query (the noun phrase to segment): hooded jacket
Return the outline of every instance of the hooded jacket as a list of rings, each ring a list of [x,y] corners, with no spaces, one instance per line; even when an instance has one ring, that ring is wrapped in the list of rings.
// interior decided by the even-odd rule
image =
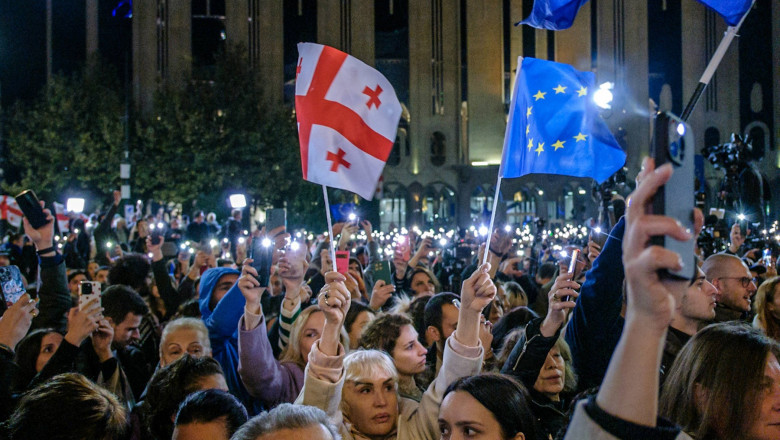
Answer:
[[[209,332],[209,337],[212,349],[212,355],[221,365],[230,392],[240,400],[251,413],[257,413],[253,410],[254,402],[242,383],[237,370],[239,362],[238,344],[237,337],[238,323],[244,312],[245,300],[236,282],[211,311],[209,305],[214,289],[221,277],[232,274],[240,275],[240,271],[230,268],[219,267],[210,269],[202,274],[199,290],[199,304],[202,319]]]

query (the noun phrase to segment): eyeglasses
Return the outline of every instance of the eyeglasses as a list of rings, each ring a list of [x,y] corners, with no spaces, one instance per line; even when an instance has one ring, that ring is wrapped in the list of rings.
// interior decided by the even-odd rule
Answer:
[[[718,277],[721,279],[735,279],[739,280],[743,288],[747,288],[750,284],[751,282],[755,282],[757,278],[741,277]]]

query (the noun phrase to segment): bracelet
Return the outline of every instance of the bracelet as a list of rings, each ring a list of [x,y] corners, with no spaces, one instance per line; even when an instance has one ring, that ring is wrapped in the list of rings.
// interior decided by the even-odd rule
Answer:
[[[13,349],[9,346],[7,344],[1,343],[0,344],[0,350],[3,350],[8,352],[12,355],[16,354],[15,353]]]
[[[37,251],[37,254],[40,255],[45,254],[51,252],[55,252],[56,250],[54,246],[53,246],[43,249]]]
[[[506,254],[502,254],[497,252],[492,249],[492,247],[489,247],[489,252],[493,253],[495,255],[501,259],[503,259],[504,258]]]

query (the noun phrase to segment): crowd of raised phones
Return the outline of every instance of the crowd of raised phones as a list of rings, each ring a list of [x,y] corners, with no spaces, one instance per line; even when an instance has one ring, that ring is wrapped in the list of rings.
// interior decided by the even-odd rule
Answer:
[[[56,237],[51,212],[44,210],[51,222],[35,230],[25,219],[23,232],[9,236],[0,264],[19,266],[29,292],[14,303],[0,305],[0,438],[17,439],[456,439],[780,439],[780,282],[775,259],[762,249],[750,249],[738,224],[731,229],[727,250],[685,261],[668,249],[650,245],[650,236],[665,235],[685,241],[700,233],[704,218],[696,211],[696,230],[686,230],[675,219],[647,213],[652,195],[669,177],[672,169],[646,162],[623,215],[603,240],[588,230],[529,246],[511,229],[457,236],[374,231],[369,221],[334,224],[334,247],[350,252],[348,269],[334,270],[328,234],[315,237],[278,228],[244,235],[239,212],[222,229],[198,212],[185,228],[177,217],[140,219],[130,226],[114,219],[120,200],[117,193],[110,211],[94,222],[72,221],[70,233]],[[267,240],[274,249],[270,278],[261,276],[250,252],[252,240]],[[683,281],[661,274],[685,268],[694,276]],[[458,242],[444,251],[437,241]]]

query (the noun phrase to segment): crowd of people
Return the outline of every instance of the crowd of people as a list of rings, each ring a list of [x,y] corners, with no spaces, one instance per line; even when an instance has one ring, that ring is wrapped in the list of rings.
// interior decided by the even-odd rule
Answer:
[[[780,280],[775,259],[751,247],[747,232],[734,223],[726,250],[684,262],[676,252],[651,244],[651,237],[665,235],[677,240],[695,240],[705,222],[697,209],[694,230],[684,229],[676,219],[648,213],[652,197],[673,173],[669,165],[658,168],[647,158],[624,211],[608,233],[578,227],[541,233],[531,247],[524,228],[497,228],[492,233],[418,234],[413,231],[376,231],[368,220],[338,223],[331,234],[312,235],[278,228],[244,233],[240,210],[223,226],[199,210],[186,225],[180,216],[149,215],[129,224],[115,216],[121,201],[118,192],[106,214],[93,220],[72,219],[68,234],[56,235],[51,211],[43,209],[49,223],[35,230],[25,218],[22,232],[10,235],[0,265],[16,264],[25,279],[27,292],[16,301],[0,303],[0,437],[11,439],[345,439],[759,439],[780,439]],[[262,276],[251,249],[255,240],[264,240],[273,250],[269,276]],[[333,260],[331,247],[350,253],[348,268]],[[665,274],[689,267],[693,279],[679,279]]]

